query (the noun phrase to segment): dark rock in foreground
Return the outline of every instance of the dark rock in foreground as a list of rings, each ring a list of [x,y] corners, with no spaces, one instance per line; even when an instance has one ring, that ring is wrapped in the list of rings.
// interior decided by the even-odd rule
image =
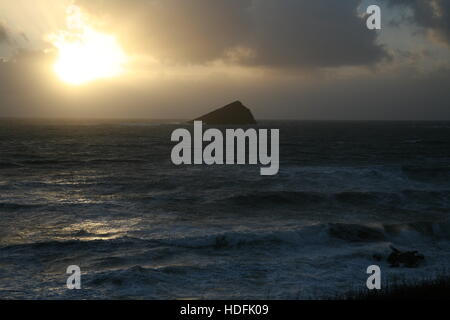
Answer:
[[[401,251],[394,247],[390,245],[391,253],[387,256],[386,260],[390,265],[392,267],[399,268],[397,267],[415,268],[419,267],[421,263],[425,260],[425,256],[417,251]],[[376,253],[372,257],[377,261],[383,261],[384,259],[383,254]]]
[[[399,267],[404,266],[408,268],[415,268],[419,266],[419,264],[426,258],[421,254],[420,254],[416,251],[405,251],[403,252],[391,246],[392,253],[388,256],[387,261],[390,263],[391,267]]]
[[[257,123],[252,114],[250,110],[246,107],[239,101],[236,101],[232,103],[196,119],[193,121],[202,121],[209,125],[251,125]]]
[[[444,274],[425,279],[419,279],[415,281],[409,280],[405,280],[387,283],[386,285],[382,286],[382,290],[366,290],[352,291],[342,295],[334,297],[333,300],[438,300],[449,299],[450,285],[450,277],[448,274]]]

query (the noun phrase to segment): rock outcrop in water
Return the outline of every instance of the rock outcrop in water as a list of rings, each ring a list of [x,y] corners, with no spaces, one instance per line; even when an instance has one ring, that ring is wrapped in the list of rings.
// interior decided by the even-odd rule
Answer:
[[[419,264],[426,258],[421,254],[420,254],[416,251],[405,251],[403,252],[399,250],[392,246],[391,247],[392,253],[388,256],[387,261],[390,263],[391,267],[399,267],[404,266],[408,268],[414,268],[419,266]]]
[[[390,265],[390,267],[398,268],[401,267],[411,268],[415,268],[419,267],[421,263],[425,260],[425,256],[417,251],[402,251],[390,245],[391,253],[387,256],[386,260]],[[372,256],[377,261],[382,261],[386,258],[383,254],[377,253]]]
[[[239,101],[234,102],[214,111],[207,114],[194,120],[195,121],[202,121],[209,125],[251,125],[257,123],[250,110],[246,107]]]

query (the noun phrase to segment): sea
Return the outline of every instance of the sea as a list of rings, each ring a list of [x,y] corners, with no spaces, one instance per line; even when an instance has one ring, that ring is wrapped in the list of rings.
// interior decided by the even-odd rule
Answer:
[[[382,287],[397,281],[422,281],[447,272],[450,261],[450,122],[312,121],[261,121],[257,127],[280,129],[280,172],[274,176],[260,176],[260,165],[189,165],[175,166],[171,160],[171,133],[176,129],[193,127],[181,121],[119,120],[32,120],[2,119],[0,123],[0,299],[329,299],[353,290],[366,290],[367,268],[371,265],[381,266]],[[417,268],[391,267],[386,260],[393,246],[400,250],[417,251],[426,258]],[[67,289],[67,268],[73,264],[81,268],[81,290]]]

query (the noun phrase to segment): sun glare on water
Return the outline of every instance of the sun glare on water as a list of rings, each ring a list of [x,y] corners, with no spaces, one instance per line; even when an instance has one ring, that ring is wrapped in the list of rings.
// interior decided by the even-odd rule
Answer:
[[[68,30],[54,34],[49,37],[51,42],[58,49],[58,56],[54,66],[54,71],[63,82],[74,85],[81,85],[99,79],[110,78],[118,76],[123,72],[126,56],[115,37],[95,30],[88,23],[79,8],[75,6],[71,6],[68,10],[67,22],[68,26]]]

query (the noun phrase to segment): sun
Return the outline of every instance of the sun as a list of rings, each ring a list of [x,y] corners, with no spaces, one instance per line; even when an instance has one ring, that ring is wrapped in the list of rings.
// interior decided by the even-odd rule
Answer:
[[[123,73],[126,56],[123,50],[115,37],[98,31],[92,28],[87,22],[79,8],[75,6],[71,6],[68,10],[68,30],[50,36],[50,40],[54,46],[58,51],[58,55],[55,63],[53,67],[54,71],[63,82],[73,85],[81,85],[95,80],[116,77]]]
[[[86,83],[97,79],[114,77],[120,75],[123,71],[124,54],[114,37],[97,32],[93,30],[86,30],[81,39],[71,40],[65,40],[54,44],[59,50],[58,57],[54,65],[54,70],[61,80],[67,83],[77,85]]]

